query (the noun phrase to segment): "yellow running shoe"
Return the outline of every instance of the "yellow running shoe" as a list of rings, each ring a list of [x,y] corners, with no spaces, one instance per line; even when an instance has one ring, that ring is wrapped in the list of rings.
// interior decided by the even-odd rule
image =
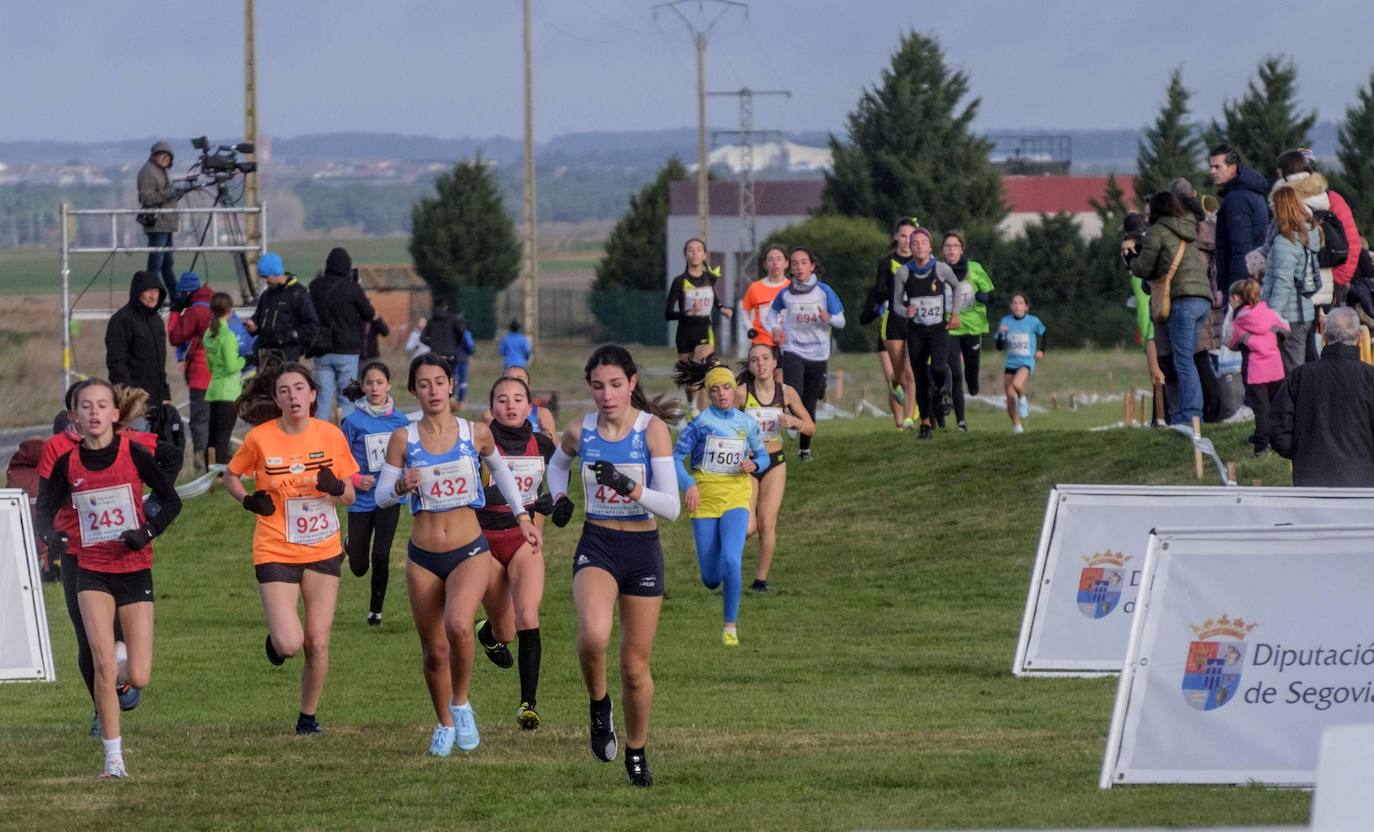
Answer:
[[[727,647],[738,647],[740,643],[738,636],[736,632],[724,631],[722,638],[723,645]]]

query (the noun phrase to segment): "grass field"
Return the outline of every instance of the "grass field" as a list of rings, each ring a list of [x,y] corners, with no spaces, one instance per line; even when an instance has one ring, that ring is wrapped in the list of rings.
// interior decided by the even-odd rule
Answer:
[[[271,242],[270,247],[282,256],[287,268],[306,278],[312,277],[321,268],[329,251],[336,246],[347,247],[355,264],[410,263],[407,237],[339,240],[306,240]],[[0,295],[55,294],[60,291],[59,253],[57,249],[0,249]],[[72,256],[70,279],[73,293],[80,292],[100,270],[100,276],[92,285],[91,292],[104,295],[111,280],[123,289],[117,293],[127,300],[128,277],[143,267],[147,256],[142,254],[121,254],[108,261],[105,255],[82,254]],[[541,257],[540,268],[546,272],[593,268],[600,251],[573,250],[548,253]],[[234,272],[228,255],[203,255],[197,269],[203,276],[231,278]],[[189,269],[193,254],[176,254],[177,272]]]
[[[1119,405],[1032,415],[1025,436],[1009,436],[1005,415],[975,409],[970,434],[944,433],[921,445],[877,418],[822,423],[813,465],[792,464],[771,596],[746,596],[740,617],[741,649],[727,652],[719,644],[720,599],[698,584],[687,521],[663,525],[669,589],[654,657],[657,694],[649,748],[657,785],[646,793],[627,787],[622,764],[598,765],[586,750],[586,700],[575,662],[569,572],[577,525],[549,533],[540,732],[525,735],[514,726],[518,678],[478,657],[472,696],[484,740],[477,752],[442,761],[423,756],[432,722],[401,578],[404,536],[393,552],[392,588],[381,630],[364,626],[368,580],[344,576],[334,631],[331,674],[320,713],[327,734],[305,741],[292,736],[300,661],[272,669],[262,656],[263,623],[248,552],[251,518],[220,492],[194,500],[157,548],[157,636],[153,683],[125,724],[126,757],[133,777],[122,784],[99,783],[100,744],[85,735],[91,708],[74,667],[72,636],[56,586],[45,592],[61,680],[54,685],[0,685],[0,829],[358,828],[699,829],[813,829],[1280,824],[1306,822],[1310,797],[1299,791],[1204,787],[1131,787],[1102,792],[1096,786],[1115,683],[1105,679],[1013,679],[1009,670],[1045,498],[1055,482],[1184,483],[1192,481],[1191,453],[1171,431],[1085,431],[1119,416]],[[1241,478],[1286,483],[1286,462],[1272,458],[1242,465]],[[1226,458],[1240,457],[1248,426],[1211,432]]]

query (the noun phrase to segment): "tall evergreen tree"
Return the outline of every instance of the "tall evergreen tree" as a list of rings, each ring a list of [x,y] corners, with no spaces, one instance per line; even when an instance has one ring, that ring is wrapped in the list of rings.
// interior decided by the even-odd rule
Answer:
[[[654,180],[630,198],[627,211],[616,224],[607,240],[604,255],[596,267],[595,290],[627,289],[664,291],[666,228],[669,206],[669,186],[671,182],[686,181],[689,172],[678,158],[672,157],[660,170]]]
[[[1374,72],[1369,81],[1358,93],[1359,103],[1347,109],[1345,119],[1338,129],[1337,157],[1341,166],[1338,182],[1338,189],[1351,205],[1357,227],[1366,237],[1374,232]]]
[[[876,87],[864,91],[848,119],[848,142],[830,136],[833,165],[822,196],[822,212],[872,218],[887,228],[898,216],[916,215],[923,224],[936,228],[992,228],[1006,215],[999,175],[989,161],[991,142],[974,136],[970,129],[980,103],[977,97],[960,106],[970,91],[967,74],[947,68],[943,51],[936,39],[913,32],[905,35]]]
[[[1143,137],[1138,144],[1135,190],[1137,201],[1168,186],[1169,182],[1178,177],[1185,177],[1196,187],[1201,187],[1206,177],[1202,164],[1205,148],[1195,126],[1187,121],[1191,92],[1183,86],[1181,67],[1171,71],[1165,102],[1153,124],[1145,129]]]
[[[434,195],[421,198],[412,208],[412,235],[409,248],[416,269],[434,293],[452,297],[455,289],[481,287],[499,290],[510,284],[518,274],[521,249],[512,221],[504,206],[493,171],[479,157],[457,163],[451,171],[441,174],[436,181]]]
[[[1316,120],[1316,110],[1302,114],[1298,113],[1297,70],[1291,59],[1284,56],[1268,56],[1259,64],[1256,80],[1248,82],[1246,94],[1240,100],[1223,104],[1223,125],[1213,121],[1209,138],[1227,142],[1240,153],[1243,162],[1270,178],[1274,177],[1277,158],[1283,151],[1310,145],[1309,133]]]

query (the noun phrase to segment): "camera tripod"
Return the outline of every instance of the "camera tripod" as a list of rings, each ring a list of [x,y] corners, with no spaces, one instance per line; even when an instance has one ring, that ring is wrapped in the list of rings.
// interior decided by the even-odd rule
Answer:
[[[247,252],[238,251],[230,253],[240,291],[241,300],[245,305],[254,302],[257,297],[257,288],[252,279],[247,258]],[[231,177],[216,176],[214,180],[215,192],[214,200],[211,207],[230,207],[238,201],[230,195],[228,184]],[[237,214],[222,214],[231,243],[237,245],[247,245],[247,239]],[[209,214],[199,236],[198,246],[204,246],[205,240],[215,223],[216,214]],[[196,252],[189,270],[194,271],[203,252]]]

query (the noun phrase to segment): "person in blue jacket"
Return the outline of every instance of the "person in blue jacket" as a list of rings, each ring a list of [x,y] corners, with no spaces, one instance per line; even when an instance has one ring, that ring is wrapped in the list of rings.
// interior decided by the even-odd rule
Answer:
[[[1267,199],[1270,184],[1262,174],[1241,164],[1239,153],[1229,145],[1224,143],[1211,148],[1209,156],[1209,177],[1218,190],[1221,201],[1217,216],[1215,247],[1215,263],[1218,288],[1225,297],[1232,282],[1250,278],[1245,262],[1246,254],[1266,245],[1269,214]]]
[[[532,357],[532,348],[529,338],[521,332],[521,323],[517,320],[512,320],[509,325],[509,332],[501,339],[498,349],[506,369],[513,367],[527,367]]]
[[[408,416],[396,408],[391,395],[391,375],[388,367],[379,360],[364,365],[360,378],[344,389],[344,395],[354,402],[363,399],[342,421],[341,427],[360,472],[353,477],[357,500],[348,507],[348,523],[345,547],[350,568],[355,576],[362,577],[372,567],[371,592],[367,625],[380,626],[389,576],[389,561],[400,512],[400,504],[378,509],[375,499],[376,479],[384,463],[387,446],[394,430],[408,426]]]
[[[1030,303],[1025,293],[1017,292],[1012,295],[1010,304],[1011,314],[1004,316],[999,324],[996,340],[997,350],[1006,352],[1004,371],[1004,383],[1008,414],[1013,424],[1013,433],[1024,433],[1022,421],[1028,414],[1028,402],[1025,395],[1025,386],[1030,374],[1034,371],[1037,360],[1043,358],[1045,346],[1046,328],[1037,316],[1029,314]]]
[[[681,386],[702,386],[707,392],[709,405],[683,429],[673,449],[679,487],[684,489],[684,503],[691,515],[694,540],[702,582],[709,590],[723,585],[723,644],[728,647],[739,647],[737,623],[742,586],[742,558],[749,525],[750,475],[767,469],[770,460],[757,420],[735,407],[736,382],[733,373],[723,365],[715,364],[713,355],[706,363],[681,361],[676,365],[675,380]]]

